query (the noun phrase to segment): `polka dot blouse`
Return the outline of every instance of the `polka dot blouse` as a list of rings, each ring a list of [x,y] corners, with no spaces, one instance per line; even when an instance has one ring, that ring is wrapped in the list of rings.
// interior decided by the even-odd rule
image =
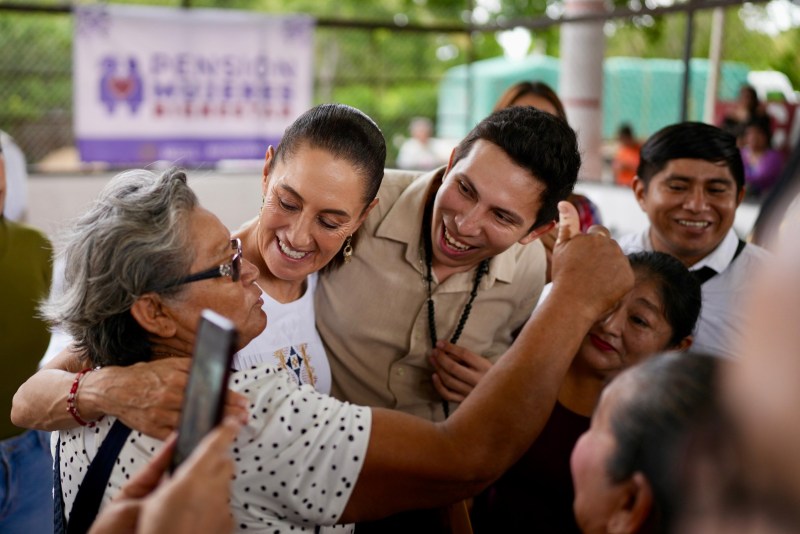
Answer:
[[[234,443],[232,451],[235,461],[235,478],[232,484],[231,508],[238,531],[275,533],[292,532],[353,532],[352,525],[335,525],[349,499],[364,460],[370,432],[371,414],[370,409],[347,404],[318,393],[310,386],[298,386],[285,370],[262,366],[232,373],[230,387],[250,398],[250,422],[242,430]],[[107,417],[94,428],[80,428],[61,432],[60,470],[65,507],[68,517],[83,475],[115,420]],[[163,443],[133,430],[118,457],[103,498],[104,507],[126,481],[142,467]]]

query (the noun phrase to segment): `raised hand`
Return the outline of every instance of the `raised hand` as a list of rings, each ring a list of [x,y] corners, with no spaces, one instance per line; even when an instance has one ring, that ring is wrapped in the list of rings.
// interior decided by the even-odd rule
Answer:
[[[553,253],[553,293],[569,294],[581,302],[581,307],[576,312],[584,312],[596,319],[605,313],[633,287],[634,277],[628,261],[617,243],[609,237],[609,231],[601,226],[592,226],[587,234],[580,234],[577,210],[567,202],[559,202],[559,234]]]

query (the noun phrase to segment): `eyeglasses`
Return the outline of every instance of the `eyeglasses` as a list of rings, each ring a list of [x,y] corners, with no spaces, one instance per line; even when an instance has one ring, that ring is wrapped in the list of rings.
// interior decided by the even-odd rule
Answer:
[[[193,282],[220,277],[230,277],[233,282],[239,282],[241,274],[242,252],[241,242],[239,238],[235,238],[230,241],[231,247],[235,252],[230,263],[223,264],[197,273],[188,275],[176,282],[162,288],[162,290],[171,288]]]

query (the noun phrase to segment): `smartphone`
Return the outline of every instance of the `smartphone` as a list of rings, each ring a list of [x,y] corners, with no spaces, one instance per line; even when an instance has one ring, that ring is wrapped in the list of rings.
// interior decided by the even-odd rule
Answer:
[[[172,471],[186,459],[207,433],[219,424],[222,418],[232,359],[235,352],[237,332],[232,322],[226,318],[210,310],[203,310],[199,322],[189,375],[184,397],[178,431],[178,438],[172,459],[170,471]]]

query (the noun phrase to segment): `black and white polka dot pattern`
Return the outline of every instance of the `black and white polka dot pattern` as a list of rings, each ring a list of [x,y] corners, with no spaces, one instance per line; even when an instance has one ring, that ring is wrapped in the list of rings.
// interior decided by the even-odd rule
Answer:
[[[310,386],[299,387],[284,370],[263,366],[232,374],[230,387],[251,399],[249,424],[242,430],[234,444],[235,476],[232,486],[231,508],[238,531],[278,533],[289,532],[353,532],[352,525],[334,526],[344,509],[363,464],[369,438],[371,415],[370,409],[344,403],[318,393]],[[113,418],[106,418],[95,429],[82,428],[62,432],[61,472],[65,506],[68,513],[86,468],[113,424]],[[137,469],[143,466],[162,443],[134,431],[129,437],[114,467],[103,501],[104,506]]]

